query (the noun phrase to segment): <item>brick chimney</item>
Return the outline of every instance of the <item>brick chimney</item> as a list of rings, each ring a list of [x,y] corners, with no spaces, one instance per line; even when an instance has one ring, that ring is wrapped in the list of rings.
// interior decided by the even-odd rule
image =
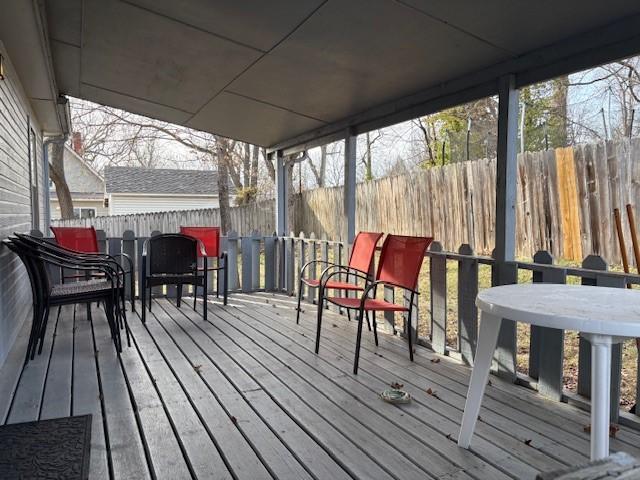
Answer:
[[[83,156],[83,147],[82,134],[79,132],[73,132],[72,135],[72,147],[75,152],[80,156]]]

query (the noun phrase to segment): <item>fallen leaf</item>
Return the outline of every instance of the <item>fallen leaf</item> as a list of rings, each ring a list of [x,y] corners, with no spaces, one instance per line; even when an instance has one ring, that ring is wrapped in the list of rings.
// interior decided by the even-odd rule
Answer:
[[[440,363],[441,359],[440,361],[440,358],[434,358],[430,360],[432,364],[433,363]]]
[[[196,365],[193,367],[195,371],[199,373],[201,371],[202,365]]]
[[[439,399],[440,398],[437,393],[437,392],[433,390],[430,388],[429,387],[426,391],[427,394],[432,396],[437,399]]]
[[[336,328],[339,326],[336,324],[332,324],[332,327]]]
[[[446,435],[446,438],[449,440],[451,440],[452,434],[450,434],[450,433]]]
[[[402,389],[404,385],[400,383],[396,382],[394,382],[390,384],[391,388],[396,389]]]
[[[524,442],[527,446],[531,446],[531,441],[533,440],[529,439],[525,439],[527,440],[524,440]]]
[[[609,434],[611,438],[616,438],[617,433],[620,429],[618,425],[613,425],[612,423],[609,428]]]

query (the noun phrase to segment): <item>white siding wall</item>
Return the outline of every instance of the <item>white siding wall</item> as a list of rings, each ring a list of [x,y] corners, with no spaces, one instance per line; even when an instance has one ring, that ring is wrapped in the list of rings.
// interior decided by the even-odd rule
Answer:
[[[40,218],[42,223],[44,211],[44,194],[42,174],[42,137],[40,129],[30,110],[25,96],[5,50],[0,41],[0,50],[6,61],[6,79],[0,82],[0,240],[15,232],[28,232],[31,228],[31,216],[29,174],[28,141],[28,123],[30,117],[32,127],[36,133],[38,162]],[[0,364],[2,364],[21,326],[31,311],[31,293],[27,274],[20,260],[4,246],[0,246]]]
[[[120,215],[136,213],[143,213],[212,208],[218,208],[219,204],[217,197],[190,196],[164,196],[111,194],[109,204],[109,215]]]

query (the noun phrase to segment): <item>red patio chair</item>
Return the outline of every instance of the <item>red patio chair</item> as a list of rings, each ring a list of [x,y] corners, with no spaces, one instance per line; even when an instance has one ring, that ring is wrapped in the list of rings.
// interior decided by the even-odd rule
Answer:
[[[49,226],[56,240],[58,246],[76,253],[82,253],[99,256],[104,256],[99,249],[95,227],[57,227]],[[120,257],[127,261],[129,269],[127,270],[123,268],[125,276],[128,273],[130,277],[130,291],[132,311],[135,312],[135,275],[133,265],[133,260],[127,255],[123,253],[109,255],[115,258]],[[65,275],[63,270],[61,276],[62,284],[67,279],[85,279],[88,274],[76,275]]]
[[[81,253],[99,253],[99,249],[95,227],[50,227],[50,228],[54,235],[58,245],[73,251]]]
[[[429,237],[419,237],[388,235],[383,244],[375,281],[369,284],[364,290],[360,298],[336,297],[326,297],[327,301],[344,308],[358,310],[358,324],[354,365],[354,374],[357,374],[362,332],[362,325],[364,314],[369,311],[402,311],[408,313],[407,324],[407,334],[410,358],[413,362],[412,328],[412,308],[373,298],[367,297],[372,290],[375,294],[378,285],[386,285],[403,289],[410,292],[410,298],[409,305],[413,305],[415,295],[419,294],[417,287],[418,278],[424,258],[425,253],[433,238]],[[323,309],[319,308],[315,351],[318,353],[322,320]],[[340,272],[333,272],[326,277],[320,287],[320,303],[324,298],[325,284],[329,282],[332,276],[336,275]],[[376,321],[373,317],[373,326],[375,342],[378,346]],[[360,276],[366,280],[366,276]]]
[[[180,226],[180,234],[187,235],[196,238],[202,242],[206,255],[202,255],[198,250],[198,257],[203,259],[203,266],[199,267],[199,271],[216,271],[216,297],[219,297],[220,283],[220,271],[222,271],[224,281],[223,284],[223,304],[227,306],[228,290],[228,274],[226,254],[220,250],[220,227],[215,227]],[[216,258],[216,266],[207,266],[207,258]],[[181,289],[178,289],[178,302],[180,301]],[[194,310],[196,307],[196,296],[194,291]]]
[[[297,316],[296,323],[299,323],[303,283],[312,288],[319,288],[323,278],[333,270],[339,269],[341,273],[348,273],[351,271],[362,274],[369,278],[377,243],[384,233],[372,232],[359,232],[354,240],[350,257],[349,262],[347,266],[337,264],[323,260],[312,260],[303,265],[300,271],[298,288],[297,311]],[[336,280],[325,282],[324,289],[330,289],[348,291],[363,291],[364,287],[356,283],[344,282]],[[307,267],[317,263],[322,263],[328,265],[321,274],[319,280],[304,278],[304,272]],[[322,303],[318,302],[319,310]]]

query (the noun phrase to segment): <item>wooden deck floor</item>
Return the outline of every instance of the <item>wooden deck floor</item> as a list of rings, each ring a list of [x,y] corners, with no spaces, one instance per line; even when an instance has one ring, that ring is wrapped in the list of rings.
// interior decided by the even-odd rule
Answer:
[[[313,354],[314,307],[310,307],[297,327],[291,298],[271,294],[237,295],[233,295],[228,308],[211,302],[208,322],[186,304],[179,310],[170,300],[156,300],[144,326],[136,315],[129,316],[134,342],[119,358],[114,352],[102,311],[94,307],[93,322],[87,322],[85,306],[63,308],[58,318],[52,318],[43,355],[21,368],[27,332],[25,328],[0,373],[0,412],[3,423],[11,423],[86,413],[93,413],[91,478],[244,479],[426,479],[483,479],[534,478],[537,472],[586,461],[589,448],[588,434],[583,431],[589,416],[571,406],[546,401],[529,391],[492,378],[470,452],[458,448],[455,442],[463,409],[469,369],[450,360],[419,347],[414,364],[409,362],[404,343],[399,338],[383,336],[377,349],[367,333],[358,376],[351,375],[355,325],[334,314],[327,314],[320,355]],[[381,402],[377,393],[393,382],[402,382],[415,399],[409,405],[395,406]],[[612,442],[612,448],[640,456],[640,433],[623,428]]]

